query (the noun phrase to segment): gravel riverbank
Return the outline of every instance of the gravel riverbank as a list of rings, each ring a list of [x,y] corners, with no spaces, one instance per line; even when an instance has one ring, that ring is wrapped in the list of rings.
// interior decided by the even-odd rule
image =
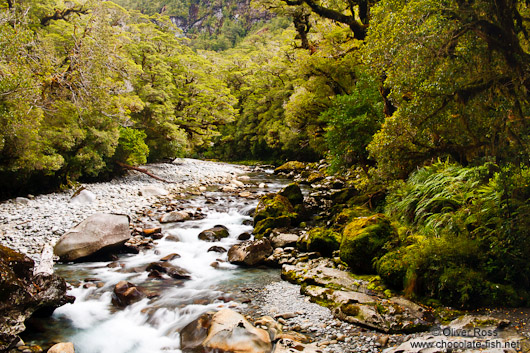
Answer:
[[[161,196],[179,193],[189,189],[218,184],[229,184],[237,175],[248,172],[248,167],[190,159],[178,159],[171,163],[150,164],[146,168],[155,175],[172,183],[165,183],[154,179],[142,173],[135,171],[128,172],[126,176],[108,182],[85,184],[80,185],[93,194],[95,198],[92,202],[78,201],[72,201],[73,190],[25,198],[17,198],[0,203],[0,243],[36,259],[38,258],[44,244],[54,244],[64,232],[94,213],[107,212],[129,215],[134,222],[137,212],[150,206]]]

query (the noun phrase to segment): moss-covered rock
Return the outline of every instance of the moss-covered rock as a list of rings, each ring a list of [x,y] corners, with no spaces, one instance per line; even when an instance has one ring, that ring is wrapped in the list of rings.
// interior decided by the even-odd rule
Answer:
[[[255,227],[253,232],[258,239],[264,236],[270,235],[273,229],[287,227],[298,224],[300,222],[299,215],[287,197],[277,194],[268,194],[261,197],[254,216],[254,223]]]
[[[349,200],[358,195],[358,191],[354,188],[349,187],[347,188],[343,188],[335,192],[333,192],[330,196],[332,200],[335,204],[346,204]]]
[[[255,211],[254,220],[255,225],[260,221],[267,218],[273,218],[283,216],[290,216],[295,218],[293,206],[288,199],[284,196],[276,194],[268,194],[261,197]]]
[[[310,185],[311,184],[318,182],[322,180],[326,177],[323,173],[319,172],[313,172],[307,177],[307,181]]]
[[[303,203],[303,195],[299,186],[298,183],[291,183],[280,191],[278,194],[283,196],[287,198],[293,206],[294,205],[298,205]]]
[[[360,217],[366,217],[371,215],[373,213],[365,207],[359,206],[355,206],[350,208],[345,208],[333,217],[333,224],[337,227],[341,228],[349,223],[354,219]]]
[[[270,235],[274,229],[288,227],[291,225],[292,218],[289,216],[281,216],[277,217],[270,217],[263,219],[256,223],[254,229],[253,233],[256,239],[261,239],[262,237],[266,237]]]
[[[330,229],[321,227],[317,227],[310,230],[305,236],[301,237],[297,244],[298,248],[303,251],[319,252],[323,256],[331,257],[334,251],[339,249],[341,241],[341,235],[338,233]]]
[[[389,252],[377,260],[376,264],[376,269],[378,274],[384,282],[393,288],[400,290],[404,288],[405,278],[407,271],[409,265],[406,262],[403,257],[403,255],[398,252]]]
[[[375,273],[373,264],[374,260],[384,255],[385,251],[383,248],[386,243],[394,237],[395,231],[386,217],[380,213],[369,217],[360,217],[353,220],[345,227],[340,248],[340,259],[349,265],[353,272],[364,273]]]
[[[304,170],[306,166],[306,164],[302,162],[296,161],[289,161],[278,167],[274,170],[275,175],[276,174],[281,173],[289,173],[293,171],[298,172]]]

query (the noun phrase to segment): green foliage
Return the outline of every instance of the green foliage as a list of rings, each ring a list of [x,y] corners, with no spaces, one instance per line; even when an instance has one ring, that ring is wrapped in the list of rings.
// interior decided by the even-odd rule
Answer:
[[[334,98],[332,105],[329,109],[320,114],[320,118],[327,123],[326,132],[326,139],[332,160],[332,169],[336,170],[340,167],[348,167],[352,165],[359,165],[365,168],[370,164],[367,148],[373,136],[379,129],[383,120],[383,103],[374,80],[365,75],[360,75],[351,95],[341,95]]]
[[[111,2],[36,2],[29,0],[22,3],[14,3],[14,9],[0,8],[0,171],[2,180],[15,172],[17,182],[22,188],[35,176],[50,175],[56,179],[57,184],[68,184],[82,177],[96,177],[113,169],[113,162],[118,161],[134,164],[144,163],[148,155],[151,160],[179,156],[199,146],[209,144],[212,137],[218,134],[218,127],[232,120],[236,112],[233,106],[236,102],[225,83],[217,76],[215,66],[203,57],[195,53],[176,35],[178,31],[165,16],[148,17],[136,12],[129,12]]]
[[[147,161],[147,157],[149,153],[149,149],[145,142],[146,134],[142,131],[129,128],[120,128],[120,135],[116,152],[113,157],[130,165],[136,165],[145,164]]]
[[[415,172],[405,183],[401,183],[392,191],[387,199],[387,213],[424,237],[401,237],[400,245],[377,261],[377,271],[385,281],[396,288],[404,288],[408,294],[436,298],[444,303],[464,307],[487,305],[520,305],[527,299],[521,292],[527,291],[530,285],[530,267],[525,259],[530,247],[528,240],[528,202],[530,179],[530,170],[526,167],[507,166],[501,169],[491,163],[476,167],[464,167],[445,162],[438,162]]]
[[[397,110],[385,120],[383,127],[374,137],[369,147],[371,154],[378,162],[379,172],[386,177],[405,177],[416,167],[436,157],[449,156],[463,164],[487,156],[511,160],[518,156],[527,155],[528,126],[525,122],[528,116],[527,83],[529,58],[528,23],[519,23],[518,18],[529,11],[527,2],[513,0],[507,5],[496,7],[490,0],[481,0],[472,2],[427,0],[382,0],[371,9],[373,18],[366,41],[365,54],[367,63],[377,76],[384,77],[384,86],[390,92],[387,98]]]

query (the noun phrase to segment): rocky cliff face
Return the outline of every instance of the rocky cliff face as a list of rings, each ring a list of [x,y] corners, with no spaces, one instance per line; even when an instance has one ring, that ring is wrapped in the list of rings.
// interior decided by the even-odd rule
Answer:
[[[273,17],[272,13],[254,8],[250,6],[250,0],[234,0],[226,1],[204,0],[200,0],[189,4],[188,13],[174,14],[168,14],[174,24],[188,34],[192,32],[201,33],[206,32],[211,35],[218,34],[225,23],[228,21],[239,23],[243,29],[248,30],[254,25],[259,22],[269,20]]]

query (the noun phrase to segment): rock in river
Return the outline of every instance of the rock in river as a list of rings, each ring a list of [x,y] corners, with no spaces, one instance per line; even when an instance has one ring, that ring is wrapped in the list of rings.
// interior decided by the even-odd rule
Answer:
[[[0,244],[0,351],[3,351],[18,341],[17,335],[25,330],[24,321],[37,311],[42,314],[51,314],[54,309],[67,303],[73,302],[74,298],[66,295],[66,282],[61,278],[53,274],[38,273],[33,275],[34,261],[26,256]]]
[[[49,353],[75,353],[75,351],[73,343],[69,342],[65,342],[67,343],[60,343],[56,344],[49,349],[48,352]]]
[[[121,247],[131,236],[129,228],[129,218],[124,215],[107,214],[99,213],[91,216],[76,226],[65,233],[59,240],[55,246],[54,251],[55,255],[59,256],[62,261],[76,261],[87,257],[101,251],[107,251]]]
[[[255,327],[251,324],[240,314],[230,309],[224,309],[214,314],[212,313],[206,313],[186,326],[181,332],[181,346],[185,352],[191,350],[195,352],[213,352],[254,353],[267,353],[271,352],[272,348],[271,340],[267,331]]]
[[[240,244],[237,244],[231,247],[228,253],[228,261],[235,264],[240,264],[244,265],[253,266],[262,262],[270,255],[272,254],[273,250],[269,240],[267,238],[263,238],[259,240],[246,241]]]
[[[198,236],[199,240],[209,241],[211,242],[218,241],[223,238],[225,238],[229,236],[228,228],[222,225],[217,225],[213,227],[213,228],[202,231]]]

